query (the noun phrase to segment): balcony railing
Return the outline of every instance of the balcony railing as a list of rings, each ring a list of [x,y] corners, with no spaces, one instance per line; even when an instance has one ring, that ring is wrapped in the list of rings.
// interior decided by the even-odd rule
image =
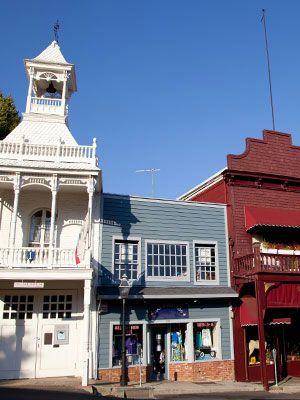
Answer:
[[[8,248],[0,248],[0,269],[5,268],[43,268],[47,269],[68,268],[90,268],[90,251],[86,250],[82,257],[76,262],[75,249],[48,248],[26,247],[12,249]]]
[[[49,98],[32,97],[31,100],[30,108],[30,112],[36,113],[65,115],[64,114],[64,104],[61,99]]]
[[[247,276],[262,272],[267,273],[283,273],[300,274],[300,255],[290,254],[292,255],[284,254],[272,254],[260,253],[258,254],[252,254],[248,255],[235,259],[234,266],[234,275],[239,276]]]
[[[56,145],[32,144],[24,142],[16,143],[4,141],[0,141],[0,157],[6,159],[29,160],[40,160],[61,162],[84,162],[96,165],[96,139],[93,139],[93,146],[68,146],[60,144]]]

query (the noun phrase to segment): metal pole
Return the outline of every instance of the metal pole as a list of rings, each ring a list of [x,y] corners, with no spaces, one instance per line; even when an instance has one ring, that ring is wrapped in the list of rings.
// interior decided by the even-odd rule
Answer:
[[[126,366],[126,357],[125,338],[125,298],[123,298],[122,301],[122,352],[121,367],[121,371],[120,386],[125,386],[127,385]]]
[[[141,345],[139,342],[138,347],[139,363],[139,385],[141,388],[142,384],[142,377],[141,362]]]
[[[267,35],[266,22],[265,9],[262,10],[263,14],[261,21],[263,22],[264,31],[265,41],[266,52],[267,58],[268,71],[269,85],[270,99],[272,115],[273,130],[275,131],[275,122],[274,111],[273,100],[272,89],[271,76],[271,72],[269,56],[268,42]]]
[[[275,348],[272,350],[273,358],[274,366],[275,382],[276,386],[278,386],[277,368],[277,351]]]

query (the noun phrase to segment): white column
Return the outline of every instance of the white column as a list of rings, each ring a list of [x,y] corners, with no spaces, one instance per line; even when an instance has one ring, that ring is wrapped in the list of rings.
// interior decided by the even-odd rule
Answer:
[[[95,188],[95,182],[94,178],[90,178],[89,183],[88,181],[87,189],[89,198],[88,203],[88,248],[92,247],[91,246],[92,229],[92,225],[93,205],[93,200]]]
[[[89,340],[90,318],[90,312],[91,290],[91,280],[85,280],[84,283],[84,300],[83,298],[84,303],[83,326],[83,354],[82,361],[83,359],[82,370],[82,386],[88,386],[89,368],[89,356],[90,344]]]
[[[68,77],[68,74],[66,70],[64,73],[63,83],[62,98],[61,111],[61,115],[65,115],[66,95],[66,89]]]
[[[95,138],[93,138],[92,151],[92,158],[94,165],[97,165],[96,151],[97,149],[97,139]]]
[[[188,362],[194,362],[194,353],[193,326],[193,322],[189,322],[188,324],[187,322],[187,328],[185,334],[185,347],[186,357]]]
[[[11,226],[10,233],[10,249],[13,249],[15,246],[16,226],[18,209],[19,204],[20,184],[21,179],[20,178],[20,173],[17,173],[15,177],[14,186],[14,204],[13,209]]]
[[[57,175],[55,174],[52,179],[51,193],[52,193],[51,214],[50,227],[49,248],[49,258],[48,263],[49,261],[49,267],[52,268],[55,259],[54,254],[54,247],[55,221],[56,212],[57,198],[57,193],[59,188],[58,179]]]
[[[30,67],[29,72],[29,78],[30,76],[29,83],[27,99],[26,108],[26,113],[28,113],[30,112],[31,104],[32,91],[33,85],[33,69],[34,68]]]

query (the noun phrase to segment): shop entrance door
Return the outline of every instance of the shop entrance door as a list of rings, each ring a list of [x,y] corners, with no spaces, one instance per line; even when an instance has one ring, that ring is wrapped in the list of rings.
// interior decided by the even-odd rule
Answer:
[[[76,292],[71,290],[59,292],[15,291],[2,291],[0,297],[0,379],[12,379],[45,377],[71,375],[78,375],[77,363],[78,355],[77,321],[72,319],[77,307],[77,297]]]
[[[150,334],[151,340],[151,364],[152,368],[151,373],[151,380],[161,380],[168,379],[168,369],[167,362],[168,358],[167,349],[167,325],[158,325],[156,326],[152,326]]]

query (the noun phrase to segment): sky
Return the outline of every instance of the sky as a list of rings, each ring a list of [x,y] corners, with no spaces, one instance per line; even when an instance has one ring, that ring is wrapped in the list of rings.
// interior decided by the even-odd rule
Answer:
[[[265,45],[261,17],[263,7],[266,11],[275,116],[275,127],[278,131],[292,133],[294,145],[300,145],[300,0],[92,0],[86,1],[62,0],[49,3],[33,0],[0,0],[0,7],[0,91],[13,96],[17,109],[24,113],[28,86],[22,59],[36,57],[54,39],[53,25],[58,18],[60,23],[59,40],[62,53],[68,62],[75,64],[78,89],[70,101],[69,118],[70,130],[79,144],[90,145],[93,137],[97,137],[99,165],[103,173],[104,192],[145,196],[152,196],[151,173],[135,173],[136,170],[156,168],[161,170],[155,174],[154,196],[161,198],[176,198],[226,166],[226,154],[240,154],[245,151],[245,137],[262,138],[262,129],[272,129]]]

